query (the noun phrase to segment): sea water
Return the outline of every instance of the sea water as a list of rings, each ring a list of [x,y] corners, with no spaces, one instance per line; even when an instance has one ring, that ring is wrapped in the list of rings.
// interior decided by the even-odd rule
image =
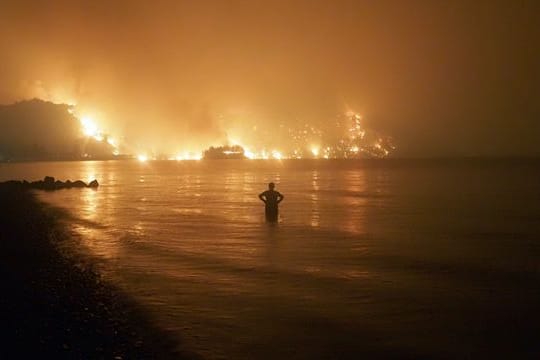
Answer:
[[[40,199],[69,211],[73,250],[93,259],[104,277],[134,297],[159,325],[177,336],[182,347],[209,359],[346,358],[456,358],[534,356],[538,354],[540,287],[540,160],[475,160],[306,160],[261,161],[255,160],[197,161],[101,161],[0,164],[0,180],[17,179],[38,180],[49,174],[61,180],[99,180],[100,188],[39,192]],[[264,206],[257,196],[266,189],[269,181],[286,197],[280,206],[280,219],[276,225],[264,222]]]

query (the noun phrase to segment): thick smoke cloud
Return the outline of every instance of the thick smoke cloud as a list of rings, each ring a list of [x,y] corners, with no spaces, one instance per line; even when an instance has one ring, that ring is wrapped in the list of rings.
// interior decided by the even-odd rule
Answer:
[[[537,141],[540,136],[539,47],[535,45],[540,34],[537,2],[490,2],[384,1],[376,2],[344,1],[23,1],[2,1],[0,5],[0,103],[6,103],[36,97],[50,101],[76,103],[79,112],[92,114],[107,131],[128,138],[133,146],[168,152],[225,142],[229,136],[248,132],[254,125],[268,133],[275,125],[293,126],[307,122],[324,128],[335,116],[348,110],[361,111],[370,127],[395,137],[400,155],[472,155],[539,154]]]

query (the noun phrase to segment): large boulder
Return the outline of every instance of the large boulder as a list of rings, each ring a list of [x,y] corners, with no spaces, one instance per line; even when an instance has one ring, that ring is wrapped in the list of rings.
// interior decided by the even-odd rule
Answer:
[[[55,183],[55,189],[62,189],[66,187],[65,183],[59,180],[58,179]]]
[[[72,183],[72,187],[79,188],[87,187],[87,186],[83,181],[79,180],[76,181]]]
[[[23,185],[22,181],[10,180],[2,183],[0,183],[4,186],[9,187],[22,187]]]
[[[30,183],[30,186],[33,188],[39,189],[43,189],[44,187],[44,183],[41,179],[40,181],[34,181]]]
[[[44,180],[43,181],[43,188],[46,190],[55,190],[56,188],[55,182],[55,178],[50,176],[45,176]]]
[[[12,180],[4,182],[0,182],[0,185],[8,187],[20,187],[36,189],[51,191],[60,189],[73,188],[92,188],[97,189],[99,185],[98,181],[94,179],[87,185],[84,181],[78,180],[73,182],[69,180],[63,182],[59,180],[55,181],[54,177],[47,176],[42,180],[30,182],[25,180],[21,181]]]

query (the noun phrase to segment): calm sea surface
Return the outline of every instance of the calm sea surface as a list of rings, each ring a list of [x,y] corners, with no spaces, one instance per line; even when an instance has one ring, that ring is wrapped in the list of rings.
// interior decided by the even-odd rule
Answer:
[[[158,324],[176,334],[184,347],[208,359],[349,358],[423,358],[532,357],[540,355],[540,160],[250,161],[171,162],[114,161],[0,164],[0,180],[17,179],[37,180],[49,174],[59,179],[99,180],[100,189],[73,189],[39,194],[40,199],[66,209],[76,218],[69,225],[74,236],[73,249],[94,258],[105,277],[129,293],[146,308]],[[264,223],[264,207],[257,197],[271,180],[286,197],[280,209],[280,223],[274,226]]]

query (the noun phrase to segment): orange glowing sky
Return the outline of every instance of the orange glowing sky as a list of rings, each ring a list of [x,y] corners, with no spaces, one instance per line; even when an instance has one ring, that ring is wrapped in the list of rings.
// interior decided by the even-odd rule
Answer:
[[[537,1],[450,1],[230,1],[23,1],[2,1],[0,8],[0,104],[33,97],[60,102],[75,102],[80,114],[89,114],[108,132],[131,139],[133,145],[160,151],[176,152],[179,144],[192,148],[223,142],[232,136],[242,137],[255,126],[270,137],[274,126],[310,123],[322,127],[337,114],[350,110],[364,114],[368,126],[395,137],[400,155],[477,155],[538,154],[540,134],[540,93],[539,6]]]

